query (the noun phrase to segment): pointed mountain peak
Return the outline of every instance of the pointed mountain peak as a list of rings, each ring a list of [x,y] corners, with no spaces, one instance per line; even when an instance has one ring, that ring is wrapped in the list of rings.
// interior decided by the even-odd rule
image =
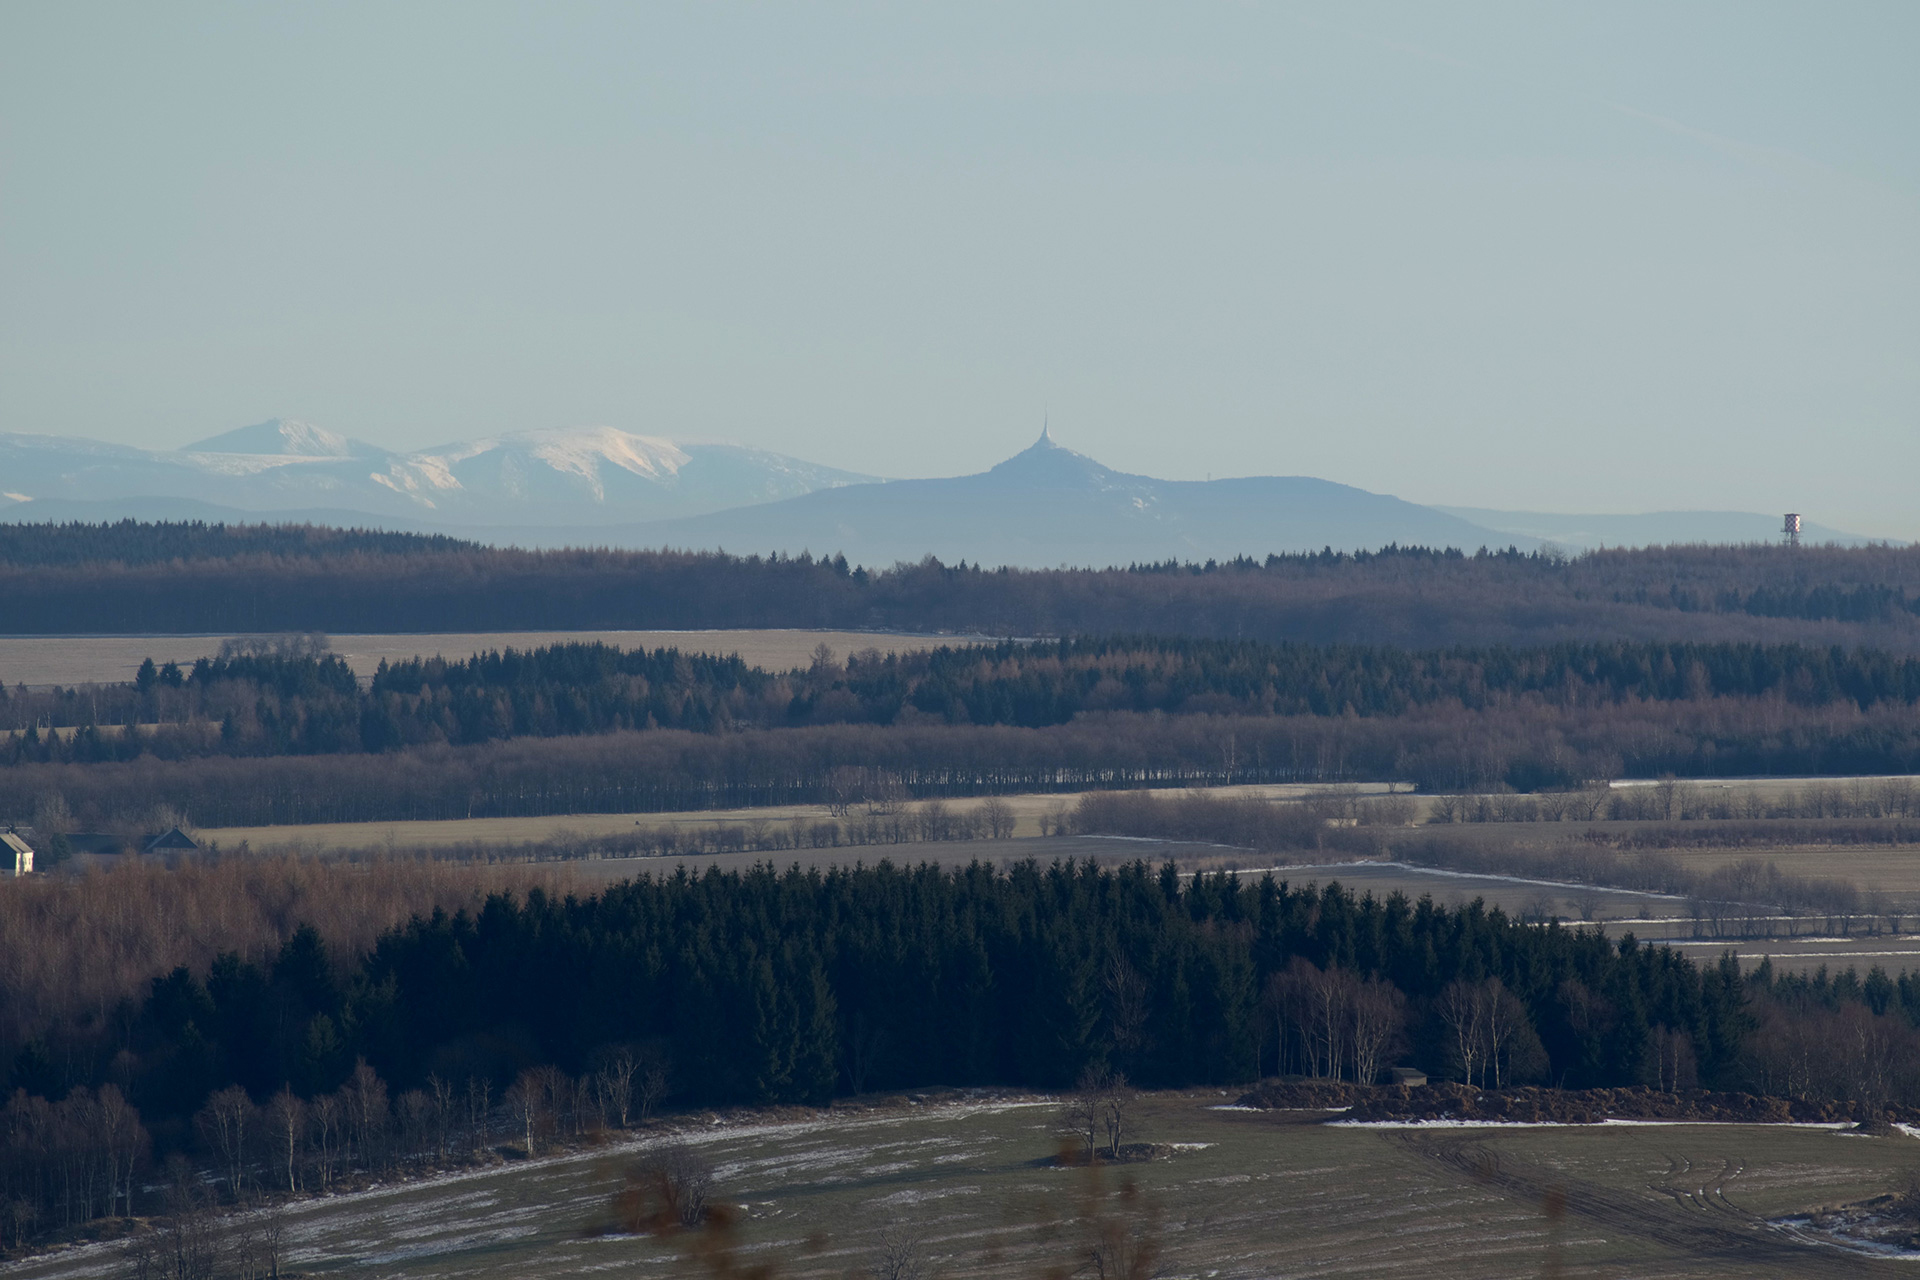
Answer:
[[[1035,443],[993,467],[985,474],[1006,482],[1046,488],[1104,489],[1129,479],[1087,456],[1058,443],[1051,435],[1049,427],[1043,425],[1043,431]]]

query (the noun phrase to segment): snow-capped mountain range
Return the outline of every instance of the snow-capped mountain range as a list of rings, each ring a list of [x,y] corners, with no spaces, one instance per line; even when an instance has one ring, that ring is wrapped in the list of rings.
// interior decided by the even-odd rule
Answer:
[[[604,426],[529,430],[405,453],[386,450],[305,422],[277,419],[213,436],[176,450],[149,450],[66,437],[0,433],[0,509],[11,519],[58,517],[109,507],[128,515],[184,514],[196,504],[276,518],[355,515],[432,526],[590,525],[671,518],[772,501],[873,478],[760,450],[720,444],[681,443]]]
[[[277,419],[213,436],[178,450],[147,450],[75,438],[0,433],[0,520],[200,519],[226,522],[287,521],[450,533],[484,542],[553,547],[587,545],[835,553],[871,566],[925,557],[1010,566],[1106,565],[1399,545],[1584,549],[1675,541],[1726,543],[1773,540],[1779,517],[1724,512],[1672,512],[1638,516],[1570,516],[1425,506],[1334,482],[1299,476],[1170,481],[1115,471],[1042,435],[1035,445],[981,473],[950,478],[884,481],[761,450],[672,440],[603,426],[522,431],[407,453],[386,450],[305,422]],[[1809,541],[1858,542],[1853,536],[1808,522]]]

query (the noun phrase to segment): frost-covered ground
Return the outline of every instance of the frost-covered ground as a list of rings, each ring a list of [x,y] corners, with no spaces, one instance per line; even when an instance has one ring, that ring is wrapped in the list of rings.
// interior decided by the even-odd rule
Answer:
[[[1913,1156],[1910,1137],[1840,1141],[1828,1130],[1695,1125],[1389,1130],[1318,1124],[1310,1115],[1231,1109],[1231,1094],[1154,1095],[1142,1101],[1136,1139],[1173,1149],[1167,1158],[1097,1172],[1056,1167],[1055,1107],[1043,1098],[959,1098],[863,1111],[696,1119],[684,1137],[715,1165],[717,1197],[741,1218],[728,1246],[741,1261],[770,1263],[779,1277],[839,1278],[866,1264],[890,1229],[917,1233],[944,1276],[1014,1278],[1083,1265],[1090,1240],[1104,1227],[1153,1242],[1166,1277],[1532,1277],[1557,1264],[1568,1275],[1728,1276],[1913,1274],[1910,1270],[1770,1224],[1887,1191]],[[288,1266],[309,1275],[401,1278],[709,1275],[688,1256],[689,1241],[595,1234],[643,1141],[292,1205],[287,1211]],[[103,1245],[5,1268],[9,1280],[126,1275],[117,1248]],[[1568,1209],[1557,1216],[1542,1209],[1556,1187]]]
[[[1796,1238],[1841,1249],[1867,1257],[1920,1263],[1920,1232],[1911,1216],[1898,1214],[1885,1205],[1870,1204],[1780,1219],[1774,1224],[1784,1232]]]

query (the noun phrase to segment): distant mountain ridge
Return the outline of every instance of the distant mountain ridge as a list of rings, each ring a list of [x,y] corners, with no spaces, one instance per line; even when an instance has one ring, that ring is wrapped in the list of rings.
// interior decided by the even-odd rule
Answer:
[[[210,436],[178,450],[149,450],[83,439],[0,433],[0,521],[101,521],[120,519],[297,522],[451,534],[479,541],[537,547],[592,545],[835,554],[872,567],[924,558],[1026,567],[1222,560],[1241,555],[1408,546],[1585,550],[1673,543],[1749,543],[1777,541],[1780,517],[1728,512],[1674,512],[1635,516],[1570,515],[1427,506],[1316,478],[1275,476],[1174,482],[1116,471],[1041,434],[1035,445],[981,473],[950,478],[886,481],[758,449],[672,440],[603,426],[526,430],[410,452],[385,450],[304,421],[275,419]],[[1806,541],[1862,544],[1865,539],[1809,521]]]
[[[1534,547],[1535,539],[1499,535],[1481,526],[1396,498],[1309,477],[1258,477],[1204,481],[1168,481],[1111,470],[1087,456],[1063,447],[1045,431],[1033,446],[982,473],[952,478],[896,481],[819,491],[775,503],[608,530],[627,546],[721,547],[731,551],[840,552],[860,564],[883,565],[935,555],[943,560],[1023,567],[1092,566],[1217,559],[1277,552],[1371,549],[1390,544],[1476,549],[1486,545]]]
[[[382,449],[302,421],[276,419],[216,435],[178,450],[148,450],[73,438],[0,433],[0,490],[14,520],[76,504],[142,514],[156,503],[191,502],[276,520],[295,510],[358,513],[366,520],[485,528],[550,524],[589,527],[598,523],[668,518],[790,497],[824,487],[869,481],[873,478],[761,450],[716,444],[683,444],[603,426],[524,431],[405,453]]]

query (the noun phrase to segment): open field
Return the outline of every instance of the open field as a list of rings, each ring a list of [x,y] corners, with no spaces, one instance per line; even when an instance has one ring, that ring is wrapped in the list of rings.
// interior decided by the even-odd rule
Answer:
[[[313,852],[394,847],[441,848],[459,845],[517,847],[562,836],[605,836],[629,832],[636,826],[683,829],[765,822],[773,826],[797,820],[819,822],[832,816],[825,805],[791,805],[746,809],[648,813],[590,814],[520,818],[486,818],[439,821],[346,823],[288,826],[204,828],[204,838],[230,848],[244,841],[253,849],[297,849]],[[1000,796],[1014,812],[1017,836],[1039,835],[1042,816],[1071,810],[1080,797],[1076,792]],[[1334,792],[1361,795],[1386,794],[1386,783],[1332,786],[1272,785],[1218,788],[1213,795],[1255,795],[1284,799]],[[946,801],[955,812],[974,810],[987,801],[982,798]]]
[[[1710,871],[1754,858],[1775,863],[1782,872],[1796,876],[1836,879],[1901,898],[1920,899],[1920,848],[1897,846],[1850,847],[1846,846],[1814,847],[1788,846],[1741,849],[1674,849],[1661,851],[1682,866],[1692,870]]]
[[[819,821],[831,816],[824,805],[790,805],[749,809],[499,818],[206,828],[207,838],[229,846],[245,841],[255,849],[296,847],[315,852],[397,846],[428,848],[467,845],[519,846],[552,838],[558,833],[599,837],[629,831],[635,824],[679,828],[764,822]],[[1920,893],[1920,851],[1881,846],[1862,850],[1782,848],[1780,857],[1806,855],[1808,862],[1794,866],[1793,874],[1833,876],[1892,893]],[[1259,797],[1282,800],[1321,795],[1380,796],[1394,791],[1410,802],[1412,821],[1426,822],[1438,797],[1409,794],[1405,783],[1239,785],[1209,789],[1209,794],[1222,798]],[[1442,825],[1447,834],[1473,833],[1475,837],[1523,844],[1563,840],[1589,830],[1618,831],[1631,829],[1621,822],[1503,822]],[[1730,779],[1686,784],[1758,792],[1772,800],[1809,789],[1866,786],[1881,779]],[[1018,835],[1039,835],[1041,816],[1072,809],[1081,793],[1044,793],[1000,796],[1015,811]],[[1700,858],[1703,868],[1760,854],[1774,858],[1774,850],[1664,850],[1685,859]],[[956,812],[977,807],[984,799],[959,799],[946,802]],[[835,633],[709,633],[705,634],[825,636]],[[1151,793],[1162,797],[1185,793],[1163,790]],[[1636,782],[1614,784],[1620,788],[1641,786]]]
[[[1813,824],[1781,822],[1776,844],[1754,839],[1756,831],[1764,835],[1766,824],[1747,824],[1737,833],[1747,842],[1714,847],[1710,841],[1729,830],[1731,824],[1708,821],[1684,824],[1606,822],[1598,823],[1504,823],[1441,825],[1425,829],[1423,833],[1458,847],[1540,854],[1547,857],[1582,850],[1590,836],[1607,844],[1620,840],[1622,858],[1644,853],[1687,871],[1705,873],[1755,861],[1775,864],[1783,874],[1805,878],[1843,881],[1866,893],[1878,892],[1908,905],[1920,904],[1920,846],[1904,844],[1806,844],[1791,837],[1803,837]],[[1632,841],[1650,833],[1664,838],[1636,848]],[[1685,842],[1699,838],[1706,848]]]
[[[1014,1278],[1077,1270],[1100,1227],[1157,1249],[1156,1275],[1234,1279],[1365,1274],[1387,1280],[1448,1276],[1852,1277],[1909,1274],[1910,1264],[1861,1256],[1783,1229],[1775,1220],[1886,1191],[1920,1154],[1910,1137],[1852,1138],[1824,1128],[1694,1125],[1402,1129],[1323,1125],[1316,1114],[1217,1110],[1234,1096],[1224,1091],[1153,1095],[1140,1104],[1139,1139],[1178,1147],[1156,1161],[1095,1171],[1053,1168],[1055,1108],[1044,1098],[927,1098],[920,1104],[700,1118],[682,1132],[716,1168],[715,1199],[741,1212],[727,1243],[735,1263],[767,1264],[778,1277],[841,1278],[870,1263],[888,1232],[916,1234],[941,1276]],[[458,1277],[554,1277],[596,1272],[665,1277],[721,1274],[689,1256],[693,1238],[597,1235],[627,1169],[656,1138],[295,1205],[286,1213],[288,1266],[306,1274],[425,1280]],[[112,1276],[120,1269],[115,1245],[14,1264],[5,1274],[31,1280]]]
[[[841,656],[871,647],[886,652],[902,652],[979,639],[885,633],[797,630],[710,631],[555,631],[419,634],[341,634],[329,636],[331,651],[344,659],[360,678],[371,677],[380,662],[436,655],[459,659],[487,649],[532,648],[567,642],[599,642],[625,649],[671,647],[687,651],[739,656],[750,665],[774,671],[807,666],[816,647],[824,642]],[[9,685],[69,685],[131,681],[144,658],[189,665],[198,658],[216,656],[226,635],[154,636],[0,636],[0,677]]]
[[[1713,962],[1723,950],[1734,950],[1745,968],[1751,969],[1766,959],[1777,972],[1810,972],[1824,968],[1836,973],[1852,968],[1863,974],[1877,966],[1892,974],[1920,971],[1920,939],[1910,934],[1841,938],[1821,936],[1734,941],[1713,941],[1674,937],[1670,939],[1643,929],[1634,930],[1641,939],[1667,940],[1696,961]],[[1616,935],[1624,931],[1624,926],[1608,930]]]
[[[1296,884],[1337,882],[1359,893],[1383,897],[1398,892],[1414,899],[1429,895],[1440,905],[1454,907],[1479,899],[1512,915],[1552,915],[1567,921],[1588,918],[1598,922],[1663,918],[1684,913],[1685,902],[1668,896],[1621,889],[1599,888],[1495,875],[1486,875],[1410,866],[1393,861],[1287,863],[1273,867],[1275,877]]]

